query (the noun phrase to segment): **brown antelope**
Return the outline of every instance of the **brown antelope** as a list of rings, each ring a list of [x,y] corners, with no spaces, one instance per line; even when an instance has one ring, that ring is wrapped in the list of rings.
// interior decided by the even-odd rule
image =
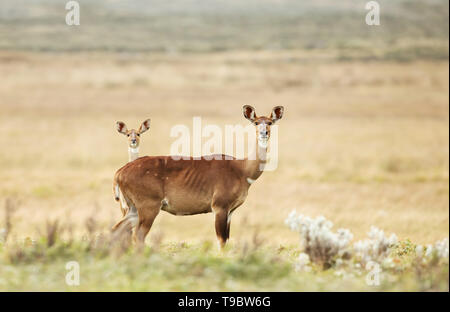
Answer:
[[[257,118],[254,107],[246,105],[243,109],[244,117],[253,123],[256,128],[257,147],[252,156],[242,159],[237,159],[224,155],[209,155],[222,157],[213,157],[194,159],[193,157],[183,158],[168,156],[150,156],[142,157],[125,165],[116,172],[113,182],[118,185],[130,209],[126,216],[118,223],[116,228],[125,222],[136,228],[133,235],[138,244],[142,245],[156,217],[161,210],[177,215],[192,215],[213,212],[215,216],[215,228],[221,250],[229,237],[230,231],[231,213],[245,201],[250,185],[262,174],[266,160],[267,149],[271,125],[283,117],[283,106],[275,106],[268,117],[262,116]]]
[[[124,122],[120,121],[116,121],[116,128],[118,132],[122,134],[127,136],[128,140],[128,148],[129,162],[136,160],[139,156],[140,135],[148,130],[150,126],[150,118],[141,123],[139,130],[132,129],[128,130]],[[115,199],[120,202],[120,207],[124,217],[129,209],[125,200],[121,194],[120,190],[117,184],[114,184],[113,190],[114,188]]]
[[[116,123],[116,128],[118,132],[128,137],[128,144],[129,162],[133,161],[139,157],[139,153],[140,135],[148,130],[150,126],[150,118],[141,123],[139,130],[136,131],[135,129],[128,130],[124,122],[118,121]]]

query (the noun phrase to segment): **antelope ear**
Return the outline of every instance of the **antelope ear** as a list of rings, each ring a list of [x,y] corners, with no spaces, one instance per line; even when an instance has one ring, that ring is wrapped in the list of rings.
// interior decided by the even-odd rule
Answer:
[[[143,122],[142,123],[140,127],[138,132],[141,134],[148,130],[150,127],[150,119],[148,119]]]
[[[243,111],[244,117],[248,120],[252,122],[256,119],[256,115],[255,110],[252,106],[246,105],[243,106]]]
[[[126,135],[127,131],[128,131],[126,126],[124,122],[118,121],[116,123],[116,128],[118,132],[123,134]]]
[[[272,112],[270,117],[274,123],[278,120],[282,118],[284,110],[284,107],[282,106],[277,106],[273,108]]]

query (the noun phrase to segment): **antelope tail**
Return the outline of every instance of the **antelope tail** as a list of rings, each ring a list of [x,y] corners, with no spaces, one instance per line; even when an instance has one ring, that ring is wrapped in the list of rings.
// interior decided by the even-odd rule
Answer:
[[[121,200],[120,199],[120,189],[118,184],[116,180],[117,179],[114,179],[113,186],[114,199],[117,201]]]

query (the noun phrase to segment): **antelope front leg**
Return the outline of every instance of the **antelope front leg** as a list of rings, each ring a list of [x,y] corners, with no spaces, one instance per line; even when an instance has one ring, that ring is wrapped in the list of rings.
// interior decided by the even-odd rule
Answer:
[[[228,212],[226,209],[220,208],[216,208],[213,210],[215,214],[215,225],[216,233],[219,244],[219,249],[222,251],[225,245],[228,238]]]

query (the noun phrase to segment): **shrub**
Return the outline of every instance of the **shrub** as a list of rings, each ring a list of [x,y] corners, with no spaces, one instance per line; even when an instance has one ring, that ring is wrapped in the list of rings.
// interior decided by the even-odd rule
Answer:
[[[364,264],[368,263],[369,261],[373,261],[381,263],[389,254],[391,249],[397,242],[397,237],[395,234],[391,234],[388,238],[383,231],[374,226],[373,225],[368,233],[369,238],[359,241],[354,244],[354,248],[356,257]]]
[[[421,245],[417,245],[415,250],[416,252],[416,257],[424,262],[428,262],[434,258],[434,260],[448,262],[449,256],[449,239],[445,238],[435,243],[434,246],[430,244],[425,247],[425,248]]]
[[[332,266],[337,258],[349,258],[350,256],[349,244],[353,237],[350,231],[346,229],[338,229],[336,233],[332,231],[333,224],[324,217],[320,216],[314,219],[297,213],[293,210],[289,215],[285,222],[293,230],[299,232],[304,251],[312,262],[322,265],[324,269]]]

